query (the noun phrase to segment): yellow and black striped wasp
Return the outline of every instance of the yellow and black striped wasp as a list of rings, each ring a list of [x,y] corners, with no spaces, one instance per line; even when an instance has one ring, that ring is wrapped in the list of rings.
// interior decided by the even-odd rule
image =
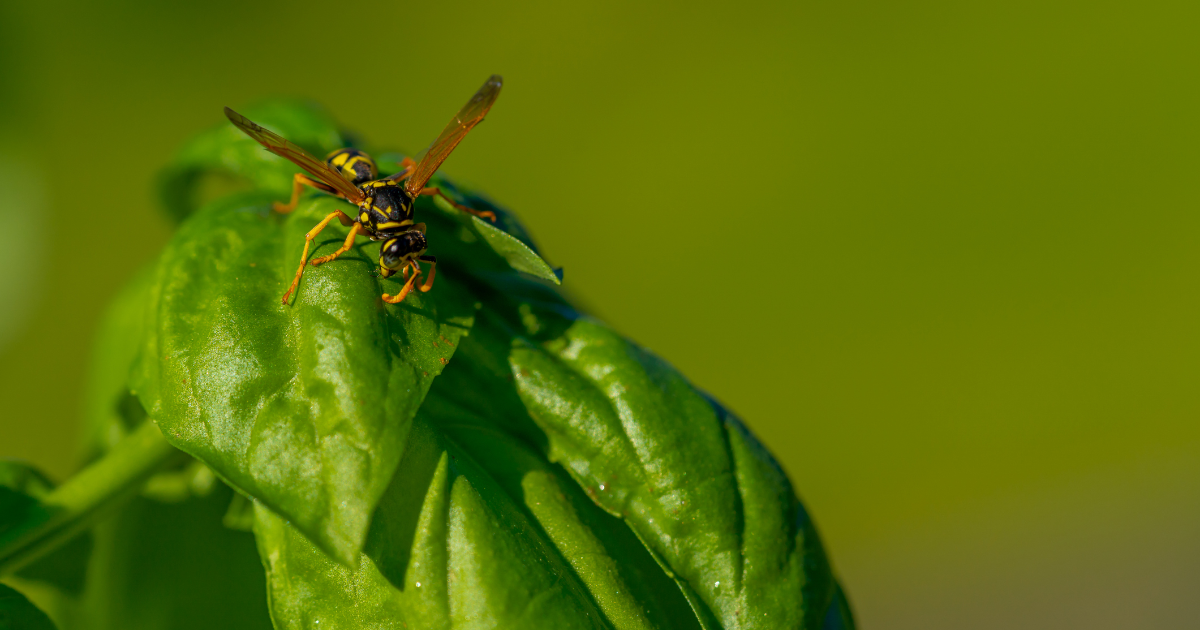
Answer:
[[[475,210],[456,203],[435,187],[425,187],[427,182],[467,133],[484,118],[501,91],[502,77],[493,74],[458,113],[418,159],[406,158],[401,162],[401,172],[378,180],[377,164],[364,152],[349,148],[335,150],[322,162],[291,142],[226,107],[224,113],[240,129],[272,152],[293,162],[311,175],[296,173],[290,203],[274,203],[275,212],[288,213],[295,209],[304,186],[315,188],[351,202],[360,208],[356,219],[339,210],[331,213],[306,235],[306,243],[299,268],[282,301],[285,306],[303,275],[312,241],[335,217],[351,229],[343,245],[331,254],[313,259],[310,264],[316,266],[333,260],[349,250],[359,234],[382,242],[379,261],[381,275],[389,277],[402,269],[407,281],[396,295],[383,294],[382,299],[389,303],[399,303],[406,297],[422,272],[417,261],[429,263],[429,276],[419,288],[423,293],[431,290],[436,270],[436,258],[425,254],[427,247],[424,224],[413,221],[413,202],[420,195],[438,195],[459,209],[495,221],[495,213]]]

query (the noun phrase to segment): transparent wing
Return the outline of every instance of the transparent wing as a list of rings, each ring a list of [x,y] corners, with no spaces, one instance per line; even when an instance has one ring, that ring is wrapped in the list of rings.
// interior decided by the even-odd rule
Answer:
[[[364,198],[363,193],[351,182],[339,173],[295,144],[257,124],[226,106],[224,110],[227,117],[241,130],[272,152],[291,161],[334,189],[353,203],[357,203]]]
[[[417,165],[405,184],[406,191],[415,198],[434,173],[469,131],[483,119],[498,96],[502,86],[502,78],[498,75],[492,75],[450,122],[428,148],[417,157]]]

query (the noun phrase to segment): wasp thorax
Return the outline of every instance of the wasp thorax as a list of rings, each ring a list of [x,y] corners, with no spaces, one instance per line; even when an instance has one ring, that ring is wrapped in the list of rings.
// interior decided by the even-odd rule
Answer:
[[[359,187],[367,197],[359,204],[364,210],[376,216],[377,223],[374,228],[386,234],[407,228],[411,224],[412,214],[412,199],[399,183],[389,180],[376,180]]]
[[[375,180],[378,174],[376,163],[369,155],[362,151],[351,148],[343,148],[331,152],[326,159],[327,165],[336,170],[356,185]]]
[[[381,246],[380,257],[380,265],[381,271],[386,277],[399,270],[411,261],[423,254],[427,247],[426,237],[420,231],[412,230],[400,234],[388,240]]]

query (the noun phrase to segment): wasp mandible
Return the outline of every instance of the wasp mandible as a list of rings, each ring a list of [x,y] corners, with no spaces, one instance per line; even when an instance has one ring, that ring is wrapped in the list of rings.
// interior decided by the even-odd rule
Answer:
[[[226,107],[225,115],[240,129],[272,152],[293,162],[312,175],[295,174],[291,200],[286,204],[275,202],[274,211],[287,214],[295,209],[305,185],[336,196],[359,206],[358,216],[354,218],[339,210],[328,215],[308,233],[299,268],[282,301],[285,306],[303,275],[312,241],[335,217],[350,229],[343,245],[331,254],[313,259],[310,264],[316,266],[333,260],[349,250],[360,235],[382,242],[379,261],[381,275],[388,278],[402,269],[407,281],[396,295],[383,294],[382,300],[393,304],[401,302],[413,288],[422,271],[418,261],[429,263],[429,275],[419,290],[425,293],[432,288],[436,270],[436,258],[426,254],[425,224],[413,221],[413,202],[419,195],[438,195],[462,211],[495,221],[495,214],[489,211],[478,211],[456,203],[436,187],[425,187],[427,182],[467,133],[484,118],[501,91],[502,77],[493,74],[417,159],[405,158],[398,173],[379,180],[376,162],[365,152],[350,148],[336,149],[322,162],[293,143]]]

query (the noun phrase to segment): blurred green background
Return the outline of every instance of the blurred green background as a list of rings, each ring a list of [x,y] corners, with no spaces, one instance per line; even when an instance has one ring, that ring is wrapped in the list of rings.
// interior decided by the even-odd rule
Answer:
[[[503,73],[507,84],[495,109],[443,167],[448,176],[477,185],[524,218],[552,262],[565,268],[565,287],[592,311],[664,357],[742,415],[783,463],[819,526],[864,628],[1155,628],[1200,626],[1200,333],[1200,116],[1200,5],[1190,2],[818,2],[536,3],[173,3],[127,0],[119,2],[0,3],[0,216],[8,236],[0,251],[0,456],[25,456],[62,479],[77,463],[80,392],[91,335],[104,304],[137,267],[152,260],[171,232],[153,197],[153,175],[194,132],[222,123],[221,109],[273,95],[311,96],[370,140],[414,151],[426,145],[489,73]]]

